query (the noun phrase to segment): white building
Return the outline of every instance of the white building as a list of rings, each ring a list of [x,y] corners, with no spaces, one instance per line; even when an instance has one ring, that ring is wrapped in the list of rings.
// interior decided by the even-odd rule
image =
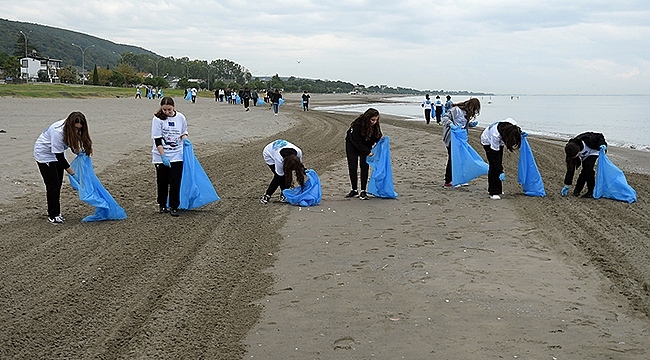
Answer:
[[[57,70],[61,68],[62,59],[60,60],[33,56],[20,59],[21,69],[21,79],[29,81],[36,81],[38,78],[38,73],[41,69],[47,71],[49,82],[58,82],[59,80]]]

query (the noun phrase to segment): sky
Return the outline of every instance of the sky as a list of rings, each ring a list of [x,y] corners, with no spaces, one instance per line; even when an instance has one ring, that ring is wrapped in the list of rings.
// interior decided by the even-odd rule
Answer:
[[[650,1],[644,0],[435,0],[404,1],[394,0],[303,0],[299,1],[279,0],[84,0],[0,0],[1,17],[9,20],[34,23],[81,32],[118,43],[139,46],[165,57],[205,60],[228,59],[245,67],[255,76],[277,75],[348,82],[367,86],[382,85],[428,90],[461,90],[509,95],[514,94],[650,94]]]

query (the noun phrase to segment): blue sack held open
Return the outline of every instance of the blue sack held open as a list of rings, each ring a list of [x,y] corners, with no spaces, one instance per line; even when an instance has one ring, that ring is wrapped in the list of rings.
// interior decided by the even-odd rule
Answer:
[[[180,204],[179,208],[187,210],[198,208],[213,202],[220,200],[212,183],[194,154],[192,143],[183,143],[183,168],[180,191]]]
[[[452,176],[452,185],[455,186],[467,183],[472,180],[480,176],[488,173],[489,166],[473,148],[468,144],[468,131],[459,127],[455,129],[451,129],[451,154]]]
[[[390,151],[390,138],[387,136],[383,136],[374,146],[372,149],[373,156],[366,157],[366,161],[372,168],[372,172],[368,184],[367,192],[377,197],[384,198],[388,198],[392,199],[398,196],[394,189],[394,184],[392,175],[392,171]]]
[[[518,182],[522,185],[522,189],[526,195],[542,197],[546,196],[543,182],[531,149],[527,140],[527,134],[521,137],[522,138],[518,163]]]
[[[294,205],[305,206],[305,207],[317,205],[319,204],[322,198],[321,182],[316,172],[312,169],[306,169],[306,176],[305,185],[282,190],[282,192],[288,203]]]
[[[609,160],[604,149],[601,149],[599,155],[596,176],[596,181],[593,195],[595,199],[606,198],[632,203],[637,200],[637,196],[636,192],[627,182],[624,173]]]
[[[70,167],[72,168],[79,179],[79,182],[73,177],[67,174],[71,185],[78,193],[80,200],[96,208],[94,214],[83,218],[81,222],[90,222],[106,220],[120,220],[128,218],[125,211],[120,207],[110,194],[103,186],[97,177],[94,172],[91,158],[82,152],[70,163]]]

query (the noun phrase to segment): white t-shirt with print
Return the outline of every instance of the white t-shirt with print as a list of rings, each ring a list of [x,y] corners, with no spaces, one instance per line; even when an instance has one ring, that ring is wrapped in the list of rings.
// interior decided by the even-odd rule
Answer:
[[[158,117],[154,116],[152,120],[152,139],[162,138],[162,145],[164,150],[164,154],[169,158],[171,162],[182,161],[183,159],[183,142],[180,137],[188,134],[187,130],[188,128],[185,116],[181,112],[176,112],[175,115],[164,120],[159,119]],[[152,151],[152,163],[163,163],[154,140]]]
[[[40,163],[45,163],[57,161],[55,154],[58,153],[65,153],[65,151],[68,147],[63,141],[63,133],[65,118],[52,124],[40,134],[35,143],[34,148],[34,156],[36,161]]]
[[[301,162],[302,162],[302,152],[300,148],[293,144],[285,140],[280,139],[268,144],[263,151],[263,157],[267,165],[274,165],[275,171],[278,175],[283,176],[284,174],[283,166],[284,162],[284,158],[280,154],[280,150],[284,148],[291,148],[295,149]]]

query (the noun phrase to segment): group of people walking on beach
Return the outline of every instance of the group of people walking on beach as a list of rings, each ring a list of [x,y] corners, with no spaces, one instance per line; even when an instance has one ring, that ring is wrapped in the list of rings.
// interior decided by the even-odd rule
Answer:
[[[46,188],[48,222],[55,224],[63,224],[65,220],[61,212],[60,197],[64,171],[78,180],[64,153],[69,148],[75,154],[92,155],[93,150],[86,117],[83,113],[75,111],[69,114],[66,118],[53,123],[39,135],[34,145],[34,156]],[[163,97],[152,119],[152,160],[156,175],[158,212],[179,216],[180,190],[183,173],[183,145],[190,144],[187,121],[184,115],[175,109],[175,103],[172,97]],[[380,115],[378,110],[370,108],[353,120],[346,132],[345,147],[351,189],[344,197],[368,200],[367,188],[369,173],[367,158],[373,156],[373,146],[379,142],[383,136],[380,125]],[[582,166],[572,195],[579,196],[586,185],[587,191],[582,197],[593,197],[595,182],[594,167],[601,148],[606,148],[607,144],[602,133],[587,132],[570,139],[565,146],[566,171],[561,196],[567,196],[576,170]],[[480,139],[488,161],[488,193],[492,199],[500,199],[505,174],[502,163],[504,148],[512,152],[519,148],[525,135],[513,119],[507,119],[491,124],[483,130]],[[282,139],[267,144],[262,151],[263,158],[274,176],[260,199],[261,204],[268,203],[278,187],[282,190],[296,186],[304,186],[306,169],[302,161],[302,151],[297,145]],[[480,113],[481,106],[479,99],[473,98],[453,104],[448,96],[446,115],[440,119],[443,130],[443,138],[448,154],[443,187],[451,187],[452,152],[448,134],[455,129],[468,129],[477,126],[476,118]],[[281,203],[286,200],[280,195]]]

